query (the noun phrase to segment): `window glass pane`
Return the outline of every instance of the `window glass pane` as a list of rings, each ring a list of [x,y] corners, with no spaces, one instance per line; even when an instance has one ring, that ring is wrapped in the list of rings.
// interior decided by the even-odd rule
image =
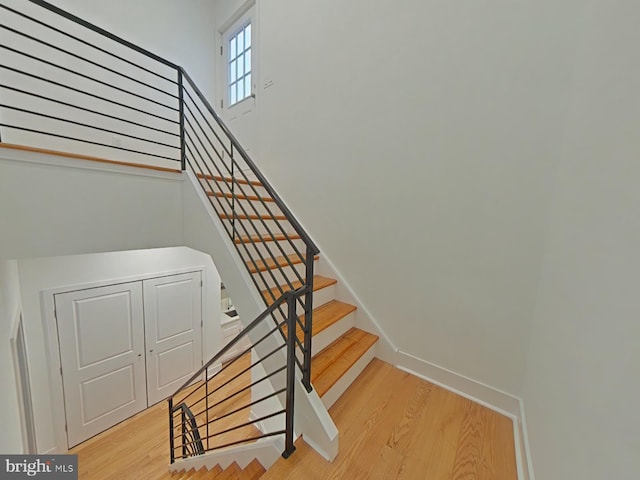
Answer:
[[[248,24],[244,31],[245,37],[245,48],[247,49],[251,47],[251,24]]]
[[[251,95],[251,74],[249,74],[244,78],[245,92],[245,96],[247,96],[247,97]]]
[[[241,78],[244,74],[244,55],[242,54],[238,56],[237,65],[237,78]]]
[[[244,82],[241,81],[237,83],[237,89],[238,87],[237,93],[237,97],[238,101],[239,101],[245,98],[244,89]]]
[[[236,70],[236,62],[235,60],[230,63],[229,68],[229,84],[230,84],[236,81],[237,77]]]
[[[243,33],[242,31],[237,34],[237,52],[240,53],[244,50],[244,46]]]
[[[235,58],[236,54],[236,37],[234,37],[230,39],[229,44],[229,56],[228,54],[229,59],[231,59]]]
[[[230,84],[229,90],[230,94],[229,103],[231,105],[235,104],[237,100],[236,93],[236,84],[232,84],[231,86]]]
[[[250,73],[251,71],[251,50],[247,50],[244,56],[245,62],[245,73]]]

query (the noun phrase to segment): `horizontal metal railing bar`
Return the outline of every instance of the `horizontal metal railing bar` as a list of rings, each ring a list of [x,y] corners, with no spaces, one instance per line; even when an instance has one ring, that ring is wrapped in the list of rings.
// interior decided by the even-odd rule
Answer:
[[[263,416],[254,420],[252,420],[214,434],[203,437],[201,440],[208,440],[215,437],[228,433],[264,420],[286,413],[286,410],[282,409],[282,410]],[[187,442],[182,445],[188,445],[196,442]]]
[[[221,385],[209,392],[209,396],[213,395],[221,389],[228,385],[232,382],[237,379],[245,373],[249,371],[254,367],[268,358],[269,358],[286,347],[286,343],[277,347],[254,363],[250,364],[250,366],[244,369]],[[269,332],[269,336],[277,330],[283,324],[281,324]]]
[[[218,150],[213,144],[205,133],[205,138],[207,138],[209,144],[216,154],[219,160],[223,162],[223,157]],[[198,125],[204,134],[204,129],[203,129],[189,106],[185,103],[186,110],[193,118],[194,122]],[[197,134],[191,123],[188,119],[187,115],[185,115],[185,121],[188,122],[189,126],[194,132],[197,136]]]
[[[209,408],[213,408],[235,397],[256,385],[262,382],[283,371],[287,369],[286,365],[281,367],[266,375],[260,379],[253,382],[249,385],[229,395],[222,400],[211,405]]]
[[[242,169],[238,168],[241,173],[244,177],[244,184],[249,185],[249,186],[255,195],[255,200],[259,200],[267,212],[269,212],[270,216],[275,219],[277,217],[266,204],[265,201],[255,188],[256,182],[250,181]],[[302,277],[293,266],[293,265],[288,256],[280,244],[276,244],[276,246],[285,259],[300,282],[304,284]],[[281,224],[276,221],[277,226],[285,237],[296,253],[300,258],[304,257]],[[208,137],[204,129],[189,107],[187,106],[188,109],[201,131],[220,159],[221,156]],[[217,135],[215,131],[189,93],[188,90],[186,90],[189,97],[209,127],[213,132],[217,139],[221,142],[222,146],[226,148]],[[228,172],[232,177],[232,183],[237,185],[243,195],[248,198],[249,197],[241,184],[233,181],[235,178],[232,171],[230,171],[226,164],[224,164]],[[263,226],[274,241],[276,241],[276,237],[269,227],[262,218],[258,217]],[[246,247],[244,248],[253,264],[255,271],[262,277],[261,271],[255,263],[253,255],[252,256]],[[191,122],[187,120],[189,125],[196,135],[204,150],[207,150],[199,136],[191,124]],[[289,282],[289,276],[284,273],[283,266],[276,264],[277,269],[282,273],[284,278]],[[218,171],[219,175],[224,178],[224,174],[219,170],[215,164],[216,163],[211,156],[207,154]],[[251,242],[264,264],[264,259],[256,247],[256,241]],[[274,254],[268,246],[265,247],[271,258],[275,259]],[[238,198],[232,190],[230,194],[225,194],[227,197]],[[250,223],[256,234],[260,232],[255,226],[251,220]],[[258,213],[256,206],[251,203],[250,205],[256,215]],[[246,216],[249,216],[240,202],[240,208],[242,209]],[[232,164],[238,164],[233,157],[231,158]],[[269,274],[274,277],[273,271],[268,270]],[[209,169],[210,176],[214,176],[210,170]],[[268,284],[263,280],[265,286]],[[214,191],[214,196],[218,196]],[[260,290],[260,285],[256,285]],[[233,235],[230,234],[233,241]],[[227,153],[230,154],[230,153],[227,149]]]
[[[303,256],[302,254],[295,244],[289,237],[288,232],[283,228],[281,224],[277,223],[277,225],[280,229],[281,233],[287,237],[287,241],[293,248],[296,254],[302,258]],[[238,169],[246,182],[257,198],[263,198],[257,191],[256,186],[254,182],[250,182],[246,174],[242,169],[238,168]],[[264,201],[260,200],[266,210],[273,216],[274,215]],[[245,188],[240,187],[242,192],[248,197],[244,189]],[[238,164],[235,159],[236,158],[232,158],[232,163]],[[271,197],[274,202],[279,206],[277,202],[274,197]],[[274,237],[273,233],[269,231],[269,233],[273,239]],[[280,251],[285,255],[281,248]],[[298,235],[302,240],[302,236]]]
[[[196,94],[227,136],[243,158],[256,177],[263,185],[272,198],[277,199],[275,200],[282,212],[286,216],[296,232],[303,238],[305,243],[313,253],[314,255],[319,253],[319,249],[312,240],[280,197],[275,190],[256,166],[234,136],[222,121],[204,95],[193,81],[186,71],[181,67],[179,67],[187,81]]]
[[[84,111],[108,118],[140,127],[179,138],[179,134],[177,133],[148,126],[144,124],[136,122],[123,118],[111,115],[84,107],[41,95],[4,84],[0,84],[0,88],[3,88],[34,97],[52,102],[72,108]]]
[[[219,375],[228,368],[236,361],[245,354],[251,351],[254,346],[258,345],[267,338],[274,332],[279,328],[277,326],[270,331],[266,334],[254,344],[245,349],[232,360],[223,365],[212,377],[208,379],[187,395],[178,402],[178,403],[182,404],[195,393],[203,388],[205,388],[208,386],[208,382]],[[200,402],[205,400],[206,397],[204,397],[199,400],[190,404],[194,406]],[[209,393],[213,393],[218,390],[217,388],[215,391]],[[238,336],[242,335],[241,331]]]
[[[68,19],[108,38],[129,48],[171,68],[178,70],[179,68],[177,65],[145,49],[93,24],[43,0],[29,0],[30,2],[40,6],[50,11]]]
[[[206,452],[227,447],[250,442],[254,442],[263,438],[285,434],[287,434],[285,430],[271,432],[253,437],[249,437],[244,439],[231,442],[224,444],[213,446],[204,450]],[[182,448],[182,445],[177,445],[172,449],[175,450]],[[182,458],[188,458],[183,455],[178,456]]]
[[[161,106],[173,109],[175,109],[161,102],[152,99],[145,96],[111,84],[71,69],[54,63],[5,45],[0,45],[0,47],[15,53],[58,69],[89,80],[113,89]],[[170,94],[170,96],[175,97],[174,95]]]
[[[213,133],[216,138],[220,143],[229,157],[233,156],[232,155],[230,149],[228,149],[223,141],[219,136],[202,111],[195,100],[193,98],[186,87],[183,88],[189,99],[193,104],[202,117],[209,128]],[[186,101],[184,105],[187,105]]]
[[[274,397],[287,391],[285,387],[279,390],[261,398],[236,409],[221,416],[215,418],[206,423],[206,425],[212,425],[212,424],[230,416],[243,410],[258,404],[259,403]]]
[[[0,127],[10,128],[33,133],[56,137],[59,138],[90,144],[138,154],[156,158],[179,162],[179,159],[161,155],[148,153],[146,152],[110,145],[98,142],[57,134],[19,126],[2,123],[0,123]]]
[[[185,115],[185,126],[190,128],[185,128],[185,135],[188,135],[189,139],[194,145],[197,149],[197,146],[189,132],[191,130],[198,140],[207,155],[211,161],[211,163],[220,173],[217,163],[213,159],[209,153],[207,148],[203,143],[190,121],[189,116]],[[227,169],[230,173],[229,167],[224,163],[223,158],[220,154],[216,148],[211,145],[218,158],[223,164]],[[209,165],[205,163],[208,171],[211,173]],[[204,162],[204,159],[201,155],[201,157]]]
[[[255,258],[251,253],[246,244],[242,244],[243,247],[256,273],[258,273],[265,285],[268,283],[264,280],[263,272],[265,271],[259,268]],[[220,175],[223,175],[214,159],[212,158],[203,142],[198,136],[196,131],[192,129],[196,137],[202,148],[214,167]],[[187,139],[192,143],[195,149],[205,165],[209,174],[214,176],[198,147],[187,130],[186,135]],[[234,203],[230,204],[227,200],[228,207],[233,210],[235,201],[236,198],[232,189],[232,193],[219,196],[214,195],[215,198],[220,198],[233,199]],[[260,250],[256,246],[254,241],[253,246],[256,251],[255,252],[263,263],[264,266],[266,261]],[[275,260],[275,257],[270,247],[265,245],[265,249],[271,259]],[[246,215],[247,212],[242,202],[238,202],[239,209]],[[276,263],[277,267],[286,279],[287,277],[283,272],[283,267]],[[251,219],[250,224],[253,228],[255,233],[259,232],[252,220]],[[244,231],[244,235],[249,235],[245,225],[241,223],[241,227]],[[276,281],[274,274],[271,270],[267,270],[272,279]],[[200,173],[204,173],[198,161],[194,158],[198,166]],[[226,229],[231,239],[235,238],[234,237],[233,233]],[[260,291],[260,286],[257,284],[254,276],[252,276],[254,282]],[[251,205],[255,213],[257,213],[256,205]],[[279,248],[285,257],[289,261],[280,245]],[[262,221],[265,228],[270,232],[268,226]],[[206,179],[207,184],[212,188],[209,180]],[[296,274],[301,281],[302,279],[296,270]],[[187,119],[187,124],[191,127],[191,122]],[[213,196],[209,195],[207,196],[210,198]]]
[[[72,57],[90,64],[109,72],[164,94],[177,99],[176,96],[160,88],[159,88],[128,75],[89,59],[53,44],[5,25],[0,25],[0,28],[11,31],[11,32],[36,42],[63,53]],[[178,112],[180,109],[156,101],[144,98],[163,107]]]
[[[41,76],[28,72],[5,65],[0,64],[0,67],[14,72],[20,74],[42,81],[82,94],[88,96],[116,105],[156,118],[175,124],[179,124],[179,122],[156,114],[151,113],[141,109],[98,95],[87,92]]]
[[[118,131],[103,128],[81,122],[76,121],[54,116],[17,107],[4,104],[0,104],[0,108],[5,108],[24,113],[59,121],[92,129],[109,133],[111,133],[130,138],[166,147],[179,149],[181,147],[178,146],[143,138]]]
[[[176,81],[162,75],[123,57],[93,44],[81,38],[71,34],[63,30],[48,24],[40,20],[6,6],[0,5],[3,8],[43,26],[69,38],[73,39],[78,42],[93,48],[114,58],[118,59],[150,74],[174,84],[177,85]],[[170,68],[174,68],[172,65]]]
[[[194,407],[204,401],[223,388],[260,363],[285,347],[287,346],[284,344],[275,349],[271,352],[240,372],[212,391],[210,391],[202,398],[190,404],[190,407]],[[225,368],[229,366],[234,361],[244,354],[240,354],[231,361],[226,363]],[[215,373],[207,382],[219,375],[222,369]],[[216,405],[214,405],[199,412],[195,415],[199,415]],[[206,385],[202,384],[195,391],[201,390]],[[269,332],[269,336],[276,331],[278,327]],[[185,400],[189,397],[185,397],[180,403],[185,403]],[[248,353],[248,349],[243,353]],[[266,335],[263,339],[268,337]]]
[[[194,148],[205,165],[210,175],[212,173],[208,165],[188,131],[186,133],[186,138],[193,143]],[[225,198],[229,209],[234,209],[234,203],[229,201],[228,197],[213,197],[208,195],[209,201],[215,210],[215,206],[211,200],[211,198],[216,198],[221,206],[222,204],[220,198]],[[202,142],[196,135],[200,144],[218,172],[221,173],[217,165],[213,160],[211,156]],[[255,260],[249,251],[246,245],[243,246],[254,268],[258,271],[258,266]],[[230,237],[230,238],[234,238],[234,232],[225,227],[225,229]],[[201,173],[203,173],[202,168],[196,157],[194,157],[194,161],[196,162]],[[263,262],[266,262],[260,251],[257,251],[258,255]],[[261,271],[260,276],[262,281],[266,283]],[[240,203],[240,208],[246,213],[244,206]],[[247,234],[246,227],[243,223],[241,226]],[[267,249],[272,256],[272,253],[268,247]],[[252,277],[254,283],[256,282],[255,277]],[[210,186],[210,182],[207,178],[207,182]],[[270,274],[273,278],[273,274],[271,271]],[[188,165],[192,166],[190,161]],[[254,230],[257,231],[257,230],[254,225]],[[187,119],[187,123],[191,123]],[[190,148],[187,149],[191,152]]]
[[[175,392],[171,397],[173,397],[199,377],[207,369],[230,350],[245,336],[275,310],[279,304],[287,300],[288,296],[292,295],[297,296],[306,293],[306,285],[297,290],[288,292],[283,295],[275,302],[260,314],[241,332],[235,337],[186,381]]]

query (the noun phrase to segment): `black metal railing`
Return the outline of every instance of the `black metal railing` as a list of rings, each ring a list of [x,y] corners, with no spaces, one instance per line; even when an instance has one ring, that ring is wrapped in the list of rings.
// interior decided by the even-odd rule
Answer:
[[[306,286],[295,291],[288,291],[274,302],[188,380],[168,400],[171,462],[229,446],[254,442],[262,438],[283,435],[284,439],[283,456],[288,457],[294,450],[295,349],[296,299],[306,293]],[[287,333],[286,340],[280,340],[269,346],[272,351],[256,361],[251,356],[251,349],[263,343],[273,343],[275,330],[284,328]],[[223,357],[251,334],[255,330],[259,338],[216,371],[215,367]],[[287,308],[288,316],[280,325],[274,326],[268,320],[281,304]],[[264,387],[268,379],[270,387]],[[259,431],[255,424],[262,426]],[[284,351],[285,355],[277,353]]]
[[[293,349],[287,350],[300,370],[303,386],[311,392],[311,349],[314,261],[320,251],[186,71],[181,67],[43,0],[24,0],[18,9],[6,0],[0,0],[0,127],[2,142],[115,160],[158,168],[186,171],[205,194],[264,300],[273,331],[286,345],[290,338]],[[179,432],[193,431],[191,417],[182,409]],[[211,447],[208,435],[181,441],[194,446],[200,441]],[[283,295],[296,290],[292,305],[284,305]],[[197,422],[201,412],[193,411],[193,421]],[[294,323],[288,330],[282,327],[290,321]]]

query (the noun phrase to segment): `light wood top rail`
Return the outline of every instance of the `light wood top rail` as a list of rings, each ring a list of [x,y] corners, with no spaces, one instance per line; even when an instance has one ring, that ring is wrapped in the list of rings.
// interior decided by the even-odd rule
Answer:
[[[171,173],[181,173],[181,169],[173,169],[164,167],[126,162],[107,159],[91,156],[34,147],[22,145],[6,143],[0,143],[0,149],[5,149],[23,151],[34,153],[43,154],[76,159],[106,164],[125,166],[146,169]]]

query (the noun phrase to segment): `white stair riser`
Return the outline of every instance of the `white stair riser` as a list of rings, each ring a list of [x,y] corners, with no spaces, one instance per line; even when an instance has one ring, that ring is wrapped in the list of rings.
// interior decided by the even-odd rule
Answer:
[[[359,375],[375,356],[376,343],[371,346],[367,352],[359,358],[357,362],[329,389],[321,399],[326,408],[329,409],[355,380]]]
[[[312,356],[316,356],[315,355],[341,336],[354,326],[355,310],[319,333],[313,336],[312,341]]]
[[[313,307],[316,308],[321,306],[336,298],[336,284],[331,285],[320,289],[313,292]]]
[[[334,299],[335,285],[331,285],[322,289],[314,291],[313,296],[313,307],[314,309]],[[304,309],[300,302],[297,302],[297,314],[300,315],[304,314]],[[277,299],[280,294],[274,293]]]

